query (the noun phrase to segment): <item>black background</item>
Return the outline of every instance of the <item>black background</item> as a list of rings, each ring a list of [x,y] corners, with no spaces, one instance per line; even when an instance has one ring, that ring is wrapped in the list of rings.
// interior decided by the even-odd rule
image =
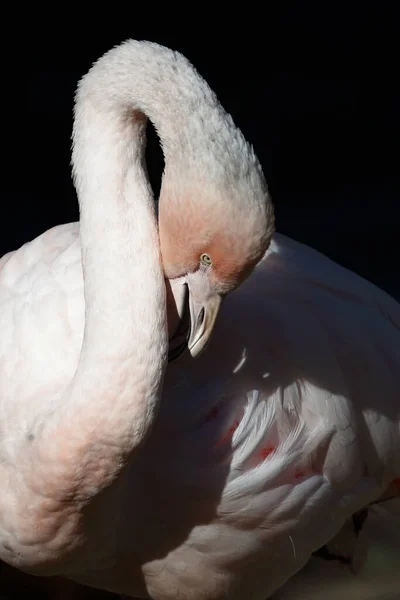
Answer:
[[[169,6],[164,16],[155,6],[98,5],[71,16],[65,6],[27,14],[13,22],[2,22],[7,35],[2,69],[2,179],[1,183],[0,254],[17,247],[53,225],[78,219],[77,201],[70,177],[70,142],[73,95],[78,80],[101,54],[128,37],[156,41],[183,52],[203,75],[256,150],[262,164],[276,208],[278,231],[311,245],[400,297],[398,261],[400,177],[399,172],[399,74],[395,4],[337,3],[297,2],[274,5],[227,5],[228,8],[190,4],[182,5],[173,15]],[[147,156],[154,190],[158,189],[163,163],[156,136],[150,131]]]

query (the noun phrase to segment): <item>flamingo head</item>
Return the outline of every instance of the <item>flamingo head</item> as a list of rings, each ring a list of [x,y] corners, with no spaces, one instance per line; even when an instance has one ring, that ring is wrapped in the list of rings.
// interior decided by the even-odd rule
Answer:
[[[190,185],[184,185],[181,180],[178,186],[174,185],[175,180],[164,175],[159,204],[159,234],[165,276],[168,280],[167,295],[170,299],[169,316],[174,300],[176,318],[170,320],[170,359],[175,358],[187,349],[193,357],[198,356],[205,348],[212,334],[223,299],[240,285],[251,273],[268,249],[274,229],[274,213],[261,168],[254,155],[246,145],[247,154],[237,168],[232,167],[232,157],[228,153],[227,160],[230,168],[213,174],[207,169],[189,179]]]

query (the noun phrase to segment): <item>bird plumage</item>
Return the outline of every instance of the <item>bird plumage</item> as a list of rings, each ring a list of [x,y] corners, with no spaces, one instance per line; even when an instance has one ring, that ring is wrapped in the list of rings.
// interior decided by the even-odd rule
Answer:
[[[66,576],[78,582],[131,596],[159,599],[264,599],[299,570],[314,552],[334,538],[354,514],[385,495],[400,476],[400,306],[387,294],[307,247],[278,234],[253,272],[254,262],[271,241],[273,215],[262,172],[250,148],[186,61],[166,49],[130,42],[100,62],[79,87],[74,133],[74,168],[82,221],[54,228],[0,260],[0,473],[4,487],[0,502],[0,558],[18,567],[40,574]],[[198,304],[191,325],[195,328],[209,300],[242,284],[225,298],[218,318],[211,323],[214,332],[206,352],[194,360],[189,353],[166,368],[166,317],[161,265],[173,271],[173,248],[179,248],[179,259],[171,286],[178,304],[186,285]],[[160,256],[151,194],[143,169],[144,108],[155,120],[165,144],[166,166],[160,202]],[[186,240],[195,239],[194,213],[213,220],[200,231],[201,247],[184,249],[168,229],[167,221],[183,208],[188,199]],[[125,67],[134,68],[144,102],[126,104],[132,80]],[[162,68],[156,78],[153,70],[171,64],[170,86],[177,77],[176,91],[162,97]],[[212,119],[192,119],[197,104],[200,116],[211,110]],[[210,253],[211,265],[201,265],[200,252]],[[226,203],[228,220],[218,223]],[[184,93],[182,72],[187,74],[188,92]],[[228,257],[231,239],[235,239],[234,253]],[[193,105],[192,84],[199,85]],[[173,126],[171,115],[183,119]]]
[[[126,474],[121,476],[119,489],[109,506],[118,500],[118,515],[112,517],[116,533],[107,558],[114,565],[96,570],[96,552],[88,560],[88,573],[71,573],[77,580],[139,597],[147,588],[153,598],[219,598],[225,589],[231,590],[231,597],[265,597],[305,564],[311,554],[334,536],[350,515],[380,497],[392,480],[400,476],[400,412],[398,393],[400,311],[396,302],[376,287],[305,246],[276,233],[270,249],[251,277],[224,304],[207,352],[196,360],[185,357],[167,370],[159,416],[143,450]],[[19,299],[20,310],[31,316],[24,321],[11,302],[8,320],[15,319],[15,331],[2,346],[2,356],[7,358],[9,381],[18,381],[20,388],[7,412],[10,423],[27,422],[47,406],[55,390],[65,387],[78,360],[84,315],[83,288],[77,223],[56,228],[15,254],[0,272],[2,294]],[[21,362],[18,340],[28,339],[33,326],[36,343]],[[47,293],[46,313],[42,310],[44,289]],[[103,533],[102,553],[107,554],[107,542]],[[94,538],[103,528],[98,521]],[[3,361],[2,382],[6,378]]]

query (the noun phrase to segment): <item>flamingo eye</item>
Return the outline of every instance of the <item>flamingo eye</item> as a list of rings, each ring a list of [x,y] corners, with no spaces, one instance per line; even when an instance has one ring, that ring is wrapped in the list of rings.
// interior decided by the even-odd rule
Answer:
[[[200,255],[200,261],[203,265],[207,266],[211,266],[212,264],[212,260],[210,256],[208,254],[204,253]]]

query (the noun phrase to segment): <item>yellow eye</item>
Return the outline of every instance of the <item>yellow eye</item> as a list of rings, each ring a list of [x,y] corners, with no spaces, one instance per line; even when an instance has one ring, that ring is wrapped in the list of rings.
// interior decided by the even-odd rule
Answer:
[[[200,256],[200,261],[203,265],[208,266],[212,265],[212,260],[210,256],[208,254],[204,253]]]

